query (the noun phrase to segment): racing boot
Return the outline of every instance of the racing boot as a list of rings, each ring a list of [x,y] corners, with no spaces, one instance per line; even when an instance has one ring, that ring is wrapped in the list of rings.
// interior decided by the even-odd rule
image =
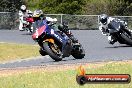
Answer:
[[[109,37],[108,35],[108,43],[113,45],[116,41],[117,43],[117,40],[113,38],[114,37],[110,35]]]

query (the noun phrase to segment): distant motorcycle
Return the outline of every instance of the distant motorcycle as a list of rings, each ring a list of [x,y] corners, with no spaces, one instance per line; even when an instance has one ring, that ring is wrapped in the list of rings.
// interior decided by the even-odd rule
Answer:
[[[32,25],[34,21],[32,16],[28,16],[30,17],[24,18],[27,23],[23,24],[23,29],[29,31],[31,34],[33,31],[33,25]]]
[[[35,33],[32,34],[32,39],[38,42],[39,46],[41,47],[39,51],[42,56],[47,55],[49,55],[53,60],[57,61],[61,61],[63,57],[64,58],[65,57],[69,57],[71,54],[74,58],[79,59],[80,59],[84,58],[85,54],[84,50],[81,44],[79,43],[73,43],[71,39],[64,33],[63,33],[58,30],[56,30],[55,24],[53,24],[49,25],[43,22],[42,21],[41,26],[38,27]]]
[[[114,40],[114,42],[118,42],[117,41],[121,44],[123,44],[132,45],[132,35],[130,31],[124,28],[123,24],[121,22],[114,20],[108,25],[109,30],[108,28],[108,32],[110,36],[111,35]]]

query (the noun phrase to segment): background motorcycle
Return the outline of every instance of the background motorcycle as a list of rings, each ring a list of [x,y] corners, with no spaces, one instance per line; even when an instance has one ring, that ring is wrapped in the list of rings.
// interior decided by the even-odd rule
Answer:
[[[34,21],[32,16],[30,16],[23,19],[27,22],[23,24],[23,29],[29,31],[31,34],[33,31],[33,25],[32,25]]]
[[[118,42],[117,41],[121,44],[123,44],[132,45],[132,35],[130,31],[126,29],[122,23],[118,21],[114,20],[108,25],[109,30],[108,28],[108,30],[109,34],[113,36],[112,37],[114,40],[114,42]]]
[[[54,60],[56,61],[60,61],[63,59],[61,58],[68,57],[71,55],[75,58],[77,59],[81,59],[84,58],[85,54],[84,50],[81,44],[79,43],[74,44],[71,40],[66,34],[59,31],[55,29],[55,27],[56,29],[55,24],[49,25],[43,22],[42,23],[38,28],[34,34],[32,36],[33,40],[37,41],[40,47],[41,47],[40,50],[40,54],[44,56],[45,55],[47,54],[48,55]]]

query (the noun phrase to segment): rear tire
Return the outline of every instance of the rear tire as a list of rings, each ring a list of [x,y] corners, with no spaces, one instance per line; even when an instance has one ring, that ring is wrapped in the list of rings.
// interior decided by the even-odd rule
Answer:
[[[85,54],[85,50],[83,49],[82,45],[80,45],[80,49],[79,50],[75,50],[73,51],[72,56],[76,59],[80,59],[84,58]]]
[[[43,45],[44,48],[46,53],[54,60],[57,61],[61,61],[62,59],[62,57],[60,57],[55,53],[53,52],[49,43],[48,42],[44,42]]]
[[[72,54],[72,56],[76,59],[80,59],[84,58],[85,54]]]

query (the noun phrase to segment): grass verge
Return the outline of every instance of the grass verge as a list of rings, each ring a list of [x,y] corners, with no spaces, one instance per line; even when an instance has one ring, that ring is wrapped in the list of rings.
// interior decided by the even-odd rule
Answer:
[[[13,60],[18,59],[29,58],[30,57],[39,56],[39,54],[38,49],[39,51],[39,46],[31,45],[22,44],[18,44],[4,43],[0,43],[0,62],[5,61]]]
[[[72,66],[70,65],[65,66],[63,65],[64,66],[52,67],[48,67],[32,69],[24,70],[23,71],[19,69],[18,71],[16,70],[14,70],[14,73],[10,75],[7,75],[13,71],[13,70],[8,71],[2,74],[8,74],[5,76],[1,76],[0,79],[0,88],[132,88],[132,82],[128,84],[86,84],[83,86],[81,86],[76,83],[76,79],[75,79],[77,71],[76,70],[79,65]],[[128,62],[124,61],[125,62],[116,62],[108,63],[90,64],[85,64],[86,73],[89,74],[128,74],[132,75],[132,61]],[[69,69],[63,69],[66,68],[69,67]],[[0,71],[1,75],[3,71]],[[19,74],[15,74],[15,72],[17,73]],[[57,67],[57,70],[53,70],[56,69]],[[60,69],[62,70],[59,70]]]

